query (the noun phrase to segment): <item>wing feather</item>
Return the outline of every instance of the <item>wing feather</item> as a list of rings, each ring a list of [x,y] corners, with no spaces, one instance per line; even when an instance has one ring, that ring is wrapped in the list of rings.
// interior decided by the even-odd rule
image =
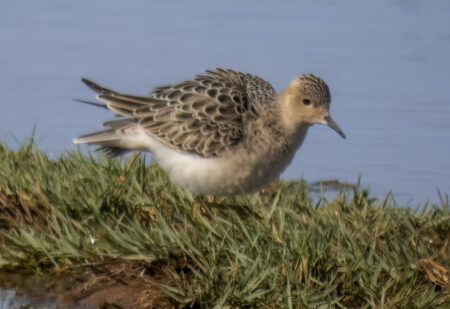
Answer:
[[[260,106],[273,102],[276,94],[270,84],[256,76],[224,69],[207,70],[205,75],[196,75],[194,79],[185,81],[171,85],[161,86],[154,89],[150,96],[134,96],[122,94],[110,89],[106,88],[86,79],[82,81],[96,92],[99,99],[107,104],[108,108],[117,114],[134,120],[148,133],[167,145],[184,152],[189,152],[205,157],[218,156],[239,143],[243,140],[246,122],[254,120],[258,117]]]

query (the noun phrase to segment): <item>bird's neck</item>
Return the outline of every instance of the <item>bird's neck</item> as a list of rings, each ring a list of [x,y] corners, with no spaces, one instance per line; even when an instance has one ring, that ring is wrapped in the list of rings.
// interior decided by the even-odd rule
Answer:
[[[296,98],[295,92],[288,85],[282,92],[278,94],[277,101],[277,107],[278,115],[280,126],[284,127],[285,130],[291,134],[296,134],[299,128],[304,128],[306,124],[299,123],[297,119],[293,115],[292,106],[294,106],[293,102]]]
[[[298,122],[292,125],[286,123],[282,118],[282,112],[279,107],[274,107],[273,109],[265,111],[269,113],[265,119],[264,124],[260,126],[261,131],[266,131],[269,137],[270,143],[267,148],[274,149],[278,149],[278,151],[287,152],[294,152],[302,143],[305,137],[310,124],[305,122]]]

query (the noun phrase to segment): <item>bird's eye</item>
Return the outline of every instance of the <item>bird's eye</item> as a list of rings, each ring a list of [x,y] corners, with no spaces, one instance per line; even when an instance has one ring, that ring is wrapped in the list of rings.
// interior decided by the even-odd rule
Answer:
[[[307,106],[311,104],[311,101],[308,99],[303,99],[303,104]]]

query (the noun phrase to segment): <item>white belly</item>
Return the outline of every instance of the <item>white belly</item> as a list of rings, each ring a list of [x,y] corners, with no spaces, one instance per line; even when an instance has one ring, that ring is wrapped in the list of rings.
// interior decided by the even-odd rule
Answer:
[[[160,166],[168,172],[172,181],[186,187],[196,193],[201,194],[238,194],[255,192],[265,187],[272,181],[277,178],[290,162],[305,136],[306,129],[297,138],[295,144],[290,146],[291,151],[282,153],[278,151],[271,151],[271,147],[278,147],[272,143],[263,145],[253,146],[251,151],[238,146],[232,151],[219,157],[205,158],[197,155],[180,152],[163,144],[152,137],[142,132],[124,138],[123,143],[134,149],[146,150],[152,152]]]
[[[172,181],[185,187],[199,194],[237,194],[254,192],[263,188],[279,176],[279,175],[291,161],[294,153],[289,154],[282,157],[277,157],[275,161],[270,158],[263,158],[261,153],[244,153],[237,151],[232,152],[224,156],[212,158],[206,158],[191,154],[182,153],[172,149],[154,140],[152,147],[152,151],[161,167],[167,171]]]

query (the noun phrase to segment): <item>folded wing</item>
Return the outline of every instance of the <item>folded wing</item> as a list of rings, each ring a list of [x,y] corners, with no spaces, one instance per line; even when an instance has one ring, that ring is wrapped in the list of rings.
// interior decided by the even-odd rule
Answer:
[[[137,96],[125,95],[103,87],[91,81],[84,79],[82,81],[97,93],[97,98],[107,104],[108,108],[117,114],[126,118],[123,123],[128,126],[132,123],[136,123],[147,133],[167,145],[184,152],[194,153],[204,157],[218,156],[243,140],[245,123],[254,119],[258,116],[259,105],[264,104],[264,96],[261,97],[261,93],[273,96],[275,92],[269,84],[258,77],[230,70],[218,69],[214,71],[206,71],[208,75],[198,75],[192,80],[185,81],[172,85],[158,87],[148,96]],[[110,130],[120,130],[120,120],[113,120],[115,126]]]

